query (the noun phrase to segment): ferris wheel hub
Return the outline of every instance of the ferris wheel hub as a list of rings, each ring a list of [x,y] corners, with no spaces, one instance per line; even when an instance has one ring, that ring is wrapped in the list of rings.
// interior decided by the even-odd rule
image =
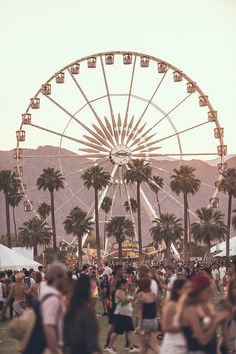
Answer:
[[[119,144],[112,149],[110,153],[110,160],[112,163],[120,166],[125,165],[130,162],[131,158],[131,151],[129,147],[123,144]]]

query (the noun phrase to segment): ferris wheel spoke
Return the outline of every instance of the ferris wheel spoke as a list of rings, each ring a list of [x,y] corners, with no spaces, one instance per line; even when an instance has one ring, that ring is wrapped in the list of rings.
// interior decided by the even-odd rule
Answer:
[[[201,153],[178,153],[160,154],[152,154],[147,153],[133,154],[133,156],[137,158],[138,157],[157,157],[180,156],[218,156],[218,153],[213,152],[205,153],[199,152]]]
[[[131,95],[133,84],[135,70],[136,66],[136,61],[137,57],[135,54],[134,60],[132,72],[131,77],[129,91],[127,103],[126,108],[126,110],[124,122],[122,130],[121,138],[121,142],[123,145],[124,141],[127,131],[127,126],[128,120],[129,110]]]
[[[146,106],[139,119],[137,123],[137,126],[139,125],[148,109],[152,101],[161,85],[165,78],[168,71],[166,71],[159,82],[153,93],[151,97],[148,101]],[[133,140],[137,138],[140,134],[143,129],[141,129],[137,131],[137,127],[134,135],[133,133],[131,138],[133,139]],[[133,146],[134,143],[130,145]]]
[[[48,95],[44,96],[46,97],[52,102],[60,109],[70,117],[74,120],[82,127],[88,132],[92,135],[99,141],[101,141],[101,139],[103,144],[104,139],[90,129],[84,124],[80,121],[72,114],[56,101],[51,97]]]
[[[82,186],[81,188],[74,193],[75,194],[69,197],[71,198],[69,198],[58,207],[55,211],[56,214],[58,211],[59,211],[74,198],[75,198],[75,196],[79,193],[84,189],[85,189],[85,186]]]
[[[206,121],[204,122],[191,127],[185,129],[181,131],[177,131],[176,133],[169,135],[158,140],[158,142],[161,142],[170,138],[175,137],[178,135],[182,134],[186,132],[188,132],[192,130],[200,127],[209,123],[211,123],[210,121]]]
[[[141,136],[139,142],[142,138],[143,140],[146,136],[148,134],[159,124],[166,118],[168,118],[170,113],[172,113],[174,111],[184,103],[192,94],[191,92],[190,94],[189,94],[182,100],[169,111],[170,112],[165,113],[163,117],[159,120],[151,127]]]
[[[117,144],[119,143],[118,132],[117,125],[115,119],[112,105],[111,100],[111,98],[108,85],[105,69],[103,59],[101,54],[100,57],[100,58],[103,75],[105,85],[106,89],[107,95],[110,111],[112,124],[114,136]]]
[[[68,68],[67,70],[72,78],[77,87],[85,100],[87,104],[91,110],[97,121],[105,134],[109,136],[110,135],[106,128],[102,122],[99,116],[92,105],[90,100],[89,100],[81,86],[78,82],[75,77],[71,72]]]

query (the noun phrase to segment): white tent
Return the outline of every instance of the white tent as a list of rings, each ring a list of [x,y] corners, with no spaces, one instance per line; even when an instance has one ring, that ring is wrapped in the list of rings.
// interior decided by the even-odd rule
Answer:
[[[216,256],[222,257],[226,256],[226,243],[225,241],[223,242],[218,244],[212,247],[211,248],[211,252],[214,256],[218,257]],[[230,256],[235,256],[236,254],[236,236],[234,236],[230,238]]]
[[[29,268],[37,269],[41,264],[32,260],[1,244],[0,245],[0,270],[21,270],[22,268],[31,269]]]

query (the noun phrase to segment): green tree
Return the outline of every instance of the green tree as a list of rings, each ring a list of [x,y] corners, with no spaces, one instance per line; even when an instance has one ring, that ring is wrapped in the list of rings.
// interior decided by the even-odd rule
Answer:
[[[56,250],[57,248],[56,233],[55,214],[54,197],[55,191],[57,191],[64,188],[64,178],[61,173],[60,171],[56,171],[52,168],[48,167],[49,168],[43,169],[43,173],[41,174],[37,180],[37,186],[39,190],[48,191],[49,191],[50,195],[51,205],[51,215],[52,223],[53,239],[54,259],[57,259],[57,254]]]
[[[219,190],[223,191],[223,192],[228,194],[228,201],[227,222],[227,230],[228,230],[226,238],[226,256],[229,257],[230,251],[230,235],[231,223],[232,205],[232,201],[233,197],[236,197],[236,168],[229,168],[224,172],[222,174],[222,179],[219,184]]]
[[[132,221],[124,216],[115,216],[117,217],[112,217],[107,226],[108,237],[114,236],[118,245],[118,253],[119,263],[122,263],[122,243],[125,241],[126,237],[131,238],[135,237],[134,236],[134,226]]]
[[[111,198],[107,196],[105,196],[102,202],[101,207],[101,211],[102,209],[105,213],[104,228],[104,240],[103,238],[104,249],[105,251],[106,235],[106,228],[107,216],[111,209],[112,205],[112,198]]]
[[[81,269],[82,265],[82,239],[85,234],[89,234],[93,229],[92,225],[95,223],[92,221],[92,217],[87,217],[87,213],[82,210],[81,208],[77,207],[76,207],[71,210],[69,215],[66,218],[64,222],[63,222],[66,233],[77,237],[78,243],[78,254],[79,266]]]
[[[51,240],[52,232],[47,223],[43,222],[39,219],[37,217],[33,217],[33,218],[23,223],[23,226],[19,228],[19,237],[22,244],[27,247],[33,247],[34,257],[35,258],[38,254],[37,249],[38,245],[43,245],[47,246],[49,245]]]
[[[142,257],[142,245],[141,214],[141,206],[140,189],[142,182],[148,182],[151,177],[152,171],[150,164],[145,162],[144,160],[142,160],[136,159],[131,161],[133,162],[128,164],[128,168],[124,176],[128,183],[131,182],[132,184],[136,183],[137,203],[137,211],[138,231],[138,235],[139,253],[139,257]]]
[[[210,251],[212,242],[216,241],[220,241],[224,240],[227,233],[227,227],[224,223],[224,214],[219,211],[214,211],[213,208],[207,208],[203,207],[200,209],[196,209],[196,213],[198,217],[198,222],[192,223],[191,228],[191,232],[193,236],[195,241],[205,244],[207,248],[207,258],[210,259]]]
[[[44,202],[42,203],[38,206],[37,212],[42,220],[46,220],[47,218],[50,214],[51,210],[51,206],[48,204]]]
[[[109,173],[103,170],[103,168],[97,165],[90,168],[88,169],[83,173],[82,178],[84,182],[84,184],[88,189],[93,188],[94,188],[95,200],[94,207],[95,205],[95,218],[96,232],[97,254],[98,265],[100,266],[101,264],[100,238],[99,229],[99,205],[98,194],[102,189],[107,187],[110,184],[111,178]]]
[[[134,213],[138,212],[137,211],[137,203],[136,199],[132,198],[130,198],[129,202],[128,200],[124,202],[125,211],[128,212],[130,212],[130,208],[131,206],[131,211]]]
[[[10,206],[9,195],[12,190],[12,186],[15,185],[17,179],[15,174],[14,172],[13,174],[11,170],[1,170],[0,173],[0,191],[3,191],[5,199],[5,211],[6,223],[7,233],[8,243],[8,247],[11,248],[11,241],[10,212]]]
[[[151,179],[148,184],[151,189],[156,195],[157,205],[158,203],[159,217],[162,214],[161,209],[161,207],[159,199],[159,194],[158,196],[159,191],[163,188],[164,184],[164,182],[163,178],[157,175],[155,175],[152,177],[152,181]]]
[[[199,189],[201,184],[200,180],[196,178],[194,173],[195,169],[190,166],[186,165],[172,171],[175,173],[171,176],[171,180],[170,184],[171,190],[177,194],[183,193],[184,205],[184,261],[186,262],[188,259],[188,194],[194,195]]]
[[[167,261],[170,262],[171,258],[171,244],[174,243],[181,238],[183,231],[182,225],[181,223],[181,219],[177,219],[175,215],[174,214],[164,213],[165,214],[161,214],[159,218],[156,218],[153,222],[155,225],[150,230],[154,242],[159,243],[164,241],[166,245],[166,249]]]
[[[9,192],[9,197],[8,195],[9,203],[9,204],[12,208],[13,218],[14,228],[15,234],[16,246],[18,246],[18,239],[16,221],[15,212],[15,208],[19,205],[23,198],[24,194],[19,192],[20,183],[18,179],[15,179],[12,184],[12,186]]]

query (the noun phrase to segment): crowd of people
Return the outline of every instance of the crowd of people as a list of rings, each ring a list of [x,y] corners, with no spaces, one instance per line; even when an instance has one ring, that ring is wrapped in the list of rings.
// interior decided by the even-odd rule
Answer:
[[[67,269],[59,263],[54,263],[45,268],[39,267],[38,271],[24,269],[20,272],[8,271],[0,272],[0,300],[1,320],[5,321],[14,318],[22,321],[27,315],[27,309],[34,309],[37,303],[39,307],[45,344],[41,351],[35,349],[34,353],[55,354],[95,354],[104,351],[114,354],[124,349],[131,353],[138,352],[144,354],[149,351],[162,354],[236,354],[236,262],[205,264],[196,261],[187,266],[182,263],[175,263],[168,265],[147,262],[140,265],[130,261],[122,264],[110,264],[106,262],[100,268],[93,264],[84,265],[82,269]],[[105,347],[101,348],[99,337],[99,319],[101,315],[107,317],[108,326]],[[21,340],[15,329],[13,337],[19,340],[21,352],[28,354],[27,348],[29,344],[31,332],[26,340]],[[124,334],[124,348],[117,348],[117,337]],[[18,327],[24,328],[23,322],[16,322]]]

